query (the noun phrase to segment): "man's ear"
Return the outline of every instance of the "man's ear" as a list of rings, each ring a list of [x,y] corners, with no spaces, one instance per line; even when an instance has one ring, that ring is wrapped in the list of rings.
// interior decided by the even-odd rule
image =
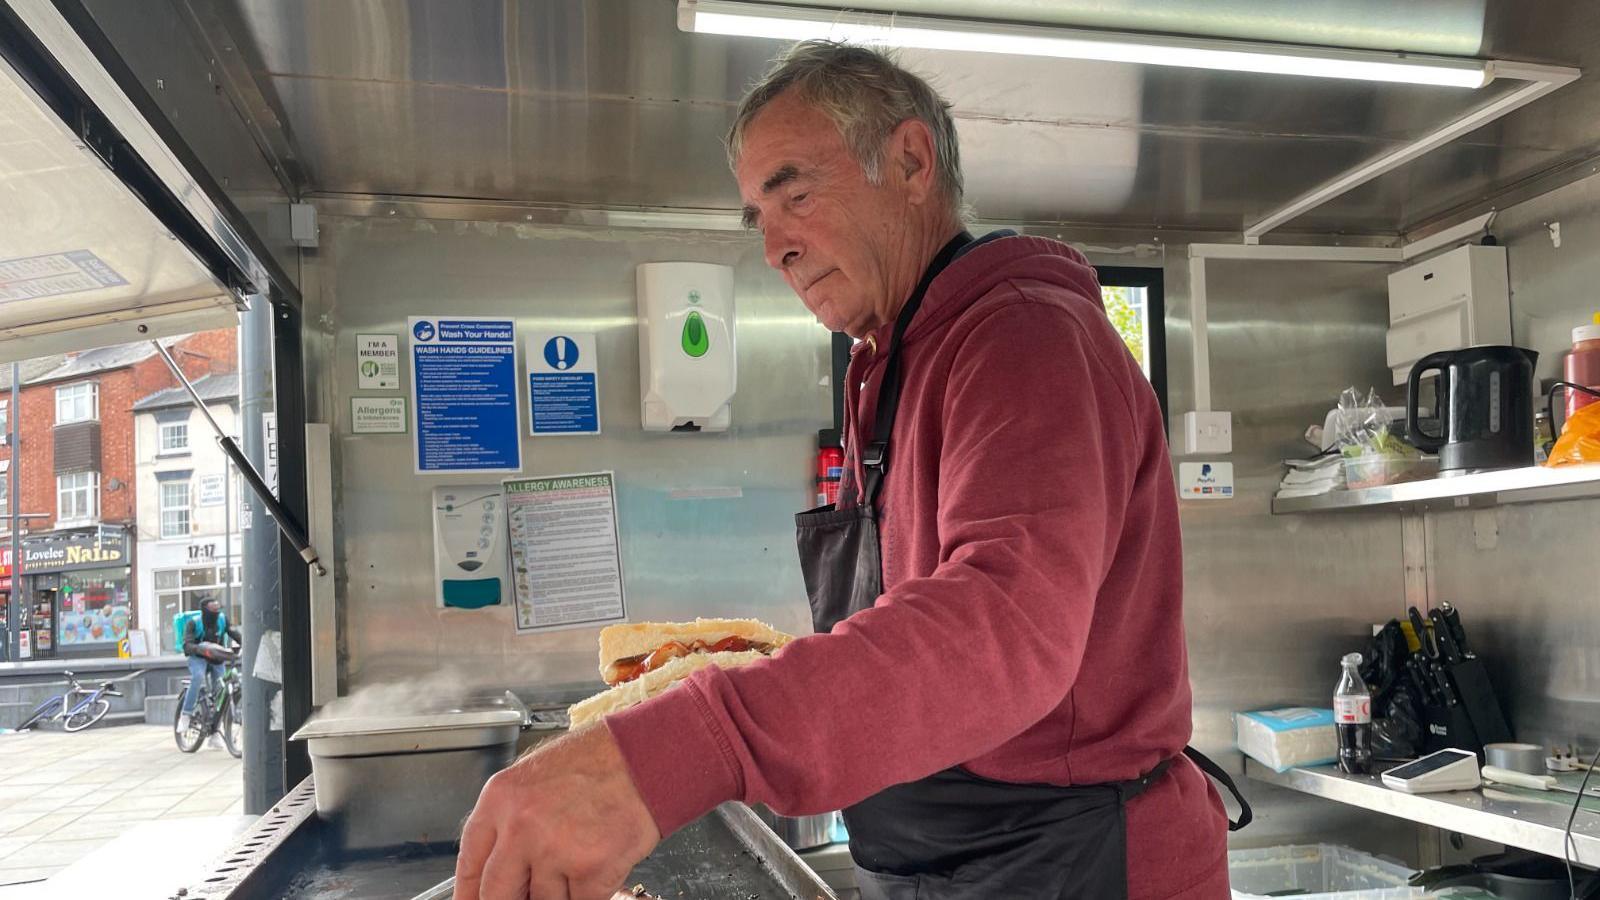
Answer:
[[[902,122],[894,129],[888,141],[887,164],[904,183],[913,203],[923,203],[936,192],[937,153],[931,129],[920,119],[912,118]]]

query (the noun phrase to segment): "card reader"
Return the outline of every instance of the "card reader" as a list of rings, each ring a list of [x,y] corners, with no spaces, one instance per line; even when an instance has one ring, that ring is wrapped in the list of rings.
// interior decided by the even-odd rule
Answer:
[[[1384,784],[1391,789],[1413,794],[1474,789],[1481,784],[1478,758],[1474,752],[1452,748],[1441,750],[1384,772],[1381,777]]]

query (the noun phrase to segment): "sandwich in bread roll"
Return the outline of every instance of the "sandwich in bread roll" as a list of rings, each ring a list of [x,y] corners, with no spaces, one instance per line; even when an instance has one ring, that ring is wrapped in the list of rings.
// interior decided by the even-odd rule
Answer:
[[[615,625],[603,629],[599,639],[601,676],[612,688],[572,706],[568,714],[574,729],[647,700],[708,664],[728,668],[746,665],[769,656],[794,638],[754,619],[699,619],[686,623],[642,623]]]

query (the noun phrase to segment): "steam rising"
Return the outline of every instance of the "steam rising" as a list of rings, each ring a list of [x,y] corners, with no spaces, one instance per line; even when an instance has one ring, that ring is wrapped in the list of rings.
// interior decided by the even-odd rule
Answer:
[[[485,690],[473,686],[463,672],[453,669],[441,669],[424,677],[405,681],[364,686],[353,693],[330,702],[318,713],[317,718],[349,718],[436,713],[459,708],[471,698],[484,696]]]

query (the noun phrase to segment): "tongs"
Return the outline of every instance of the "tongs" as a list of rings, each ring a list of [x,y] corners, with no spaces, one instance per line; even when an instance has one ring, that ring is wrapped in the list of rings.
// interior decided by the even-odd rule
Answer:
[[[448,900],[453,896],[455,880],[453,876],[416,896],[411,900]],[[650,894],[643,892],[642,888],[638,887],[629,890],[616,892],[611,900],[659,900]]]

